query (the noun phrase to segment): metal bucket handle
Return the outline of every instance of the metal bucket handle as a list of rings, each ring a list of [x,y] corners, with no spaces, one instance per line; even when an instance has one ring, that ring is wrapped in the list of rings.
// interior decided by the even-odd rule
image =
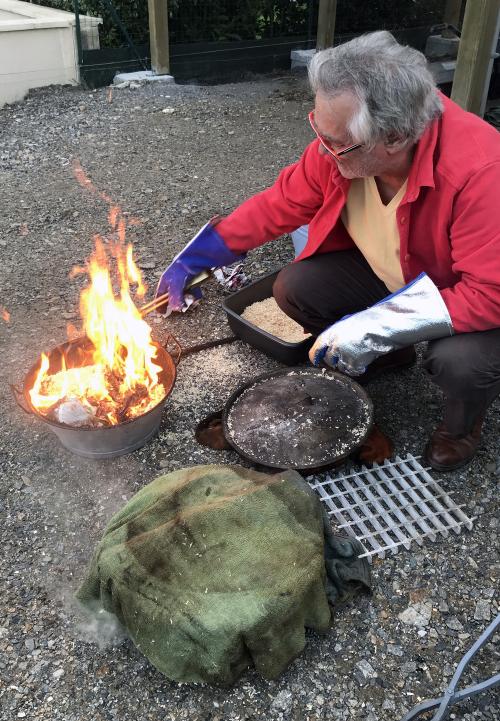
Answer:
[[[176,367],[180,360],[183,350],[180,344],[173,334],[169,333],[168,334],[167,340],[163,343],[163,347],[172,358],[173,361]],[[171,352],[168,347],[171,342],[174,346],[174,352]]]
[[[14,399],[21,410],[28,415],[32,415],[32,411],[24,405],[23,400],[24,402],[24,395],[22,391],[14,384],[9,384],[14,397]]]

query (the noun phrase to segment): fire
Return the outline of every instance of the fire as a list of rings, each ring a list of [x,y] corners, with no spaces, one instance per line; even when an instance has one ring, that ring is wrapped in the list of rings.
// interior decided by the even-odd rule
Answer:
[[[2,306],[0,304],[0,317],[7,323],[11,322],[10,321],[10,314],[8,310]]]
[[[131,286],[134,286],[134,295],[141,299],[145,292],[142,276],[133,259],[132,246],[125,244],[126,222],[118,207],[111,207],[108,218],[113,232],[113,238],[107,244],[101,236],[95,236],[95,249],[84,270],[90,278],[90,283],[82,292],[80,298],[80,313],[83,323],[82,333],[92,344],[75,366],[75,359],[64,358],[61,368],[51,374],[49,357],[42,353],[40,367],[30,392],[31,403],[41,414],[50,415],[65,401],[78,401],[78,407],[87,412],[94,425],[114,425],[141,415],[159,403],[165,395],[165,388],[158,378],[162,368],[155,363],[156,347],[152,341],[150,327],[142,317],[131,296]],[[77,273],[83,269],[73,269]]]

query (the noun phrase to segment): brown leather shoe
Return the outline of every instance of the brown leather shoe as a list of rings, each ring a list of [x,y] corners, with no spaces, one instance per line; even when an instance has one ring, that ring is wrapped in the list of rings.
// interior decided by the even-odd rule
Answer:
[[[387,371],[393,370],[410,366],[416,361],[416,355],[415,346],[413,345],[394,351],[378,358],[370,364],[366,371],[361,376],[352,376],[353,380],[363,385],[365,385]]]
[[[481,432],[484,416],[480,416],[475,423],[473,429],[469,434],[462,436],[456,436],[452,435],[448,432],[443,424],[437,427],[428,442],[424,452],[424,460],[434,469],[440,471],[452,471],[468,464],[475,455],[479,446],[481,437]]]

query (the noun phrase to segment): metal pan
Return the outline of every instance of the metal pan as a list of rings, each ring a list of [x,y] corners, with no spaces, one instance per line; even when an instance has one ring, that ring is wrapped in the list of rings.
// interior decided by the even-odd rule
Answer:
[[[278,469],[289,469],[317,471],[331,466],[345,459],[360,447],[369,435],[373,425],[373,404],[363,387],[347,376],[339,373],[317,368],[298,367],[260,375],[236,390],[226,404],[223,414],[224,435],[232,447],[244,458],[256,464]]]

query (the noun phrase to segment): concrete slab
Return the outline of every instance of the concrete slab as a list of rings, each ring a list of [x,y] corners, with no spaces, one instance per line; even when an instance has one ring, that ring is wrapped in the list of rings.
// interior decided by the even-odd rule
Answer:
[[[445,61],[437,61],[429,63],[428,66],[437,84],[442,84],[452,82],[456,66],[456,60],[447,60]]]
[[[457,57],[460,39],[458,37],[450,38],[446,38],[436,35],[432,35],[427,38],[425,50],[426,57],[431,61],[445,59],[453,59]]]
[[[290,52],[291,66],[291,70],[298,68],[303,67],[307,68],[310,62],[316,51],[315,49],[308,49],[306,50],[294,50]]]
[[[116,74],[113,81],[113,85],[119,85],[123,83],[135,83],[144,84],[154,82],[175,83],[174,77],[170,75],[156,75],[151,71],[135,71],[137,72],[121,73]]]

